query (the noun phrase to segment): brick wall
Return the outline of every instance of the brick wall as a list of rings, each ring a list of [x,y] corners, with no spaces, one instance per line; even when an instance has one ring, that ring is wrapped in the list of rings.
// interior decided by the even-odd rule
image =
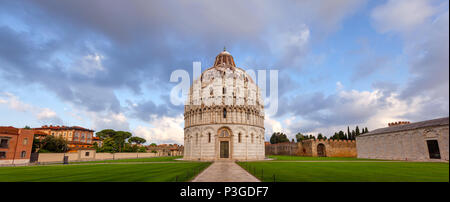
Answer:
[[[265,146],[266,155],[281,155],[304,156],[319,156],[318,147],[321,143],[324,147],[324,155],[328,157],[357,157],[356,146],[356,140],[306,140],[298,143],[292,142],[281,143],[275,144],[269,144]]]

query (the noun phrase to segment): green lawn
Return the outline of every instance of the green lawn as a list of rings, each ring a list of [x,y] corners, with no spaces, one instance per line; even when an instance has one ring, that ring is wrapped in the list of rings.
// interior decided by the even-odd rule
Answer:
[[[276,161],[388,161],[388,160],[368,159],[359,158],[345,157],[319,157],[299,156],[293,156],[275,155],[270,155],[267,157],[273,159]]]
[[[72,162],[68,162],[71,164],[90,163],[113,163],[132,162],[160,162],[175,161],[175,159],[178,159],[183,157],[181,156],[171,156],[169,157],[157,157],[145,158],[127,159],[110,160],[94,161],[90,161]]]
[[[108,164],[86,165],[60,165],[38,166],[6,167],[0,167],[0,182],[168,182],[175,181],[178,175],[178,181],[189,181],[201,171],[210,165],[212,163],[206,162],[182,162],[178,163],[134,164]]]
[[[275,182],[449,182],[449,163],[419,162],[331,162],[288,162],[266,161],[264,162],[238,162],[239,165],[263,181],[270,182],[274,182],[273,175],[275,175]]]

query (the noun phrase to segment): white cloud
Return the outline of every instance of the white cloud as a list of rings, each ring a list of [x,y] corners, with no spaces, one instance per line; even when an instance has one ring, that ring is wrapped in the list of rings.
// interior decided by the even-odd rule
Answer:
[[[11,93],[7,92],[0,92],[0,104],[6,104],[9,108],[19,112],[30,113],[38,120],[43,124],[61,124],[63,123],[62,119],[58,116],[56,112],[48,108],[42,108],[25,103],[22,101],[15,95]]]
[[[83,112],[88,115],[90,118],[92,122],[92,127],[96,130],[110,129],[117,130],[128,131],[129,129],[129,123],[127,118],[123,113],[105,112],[91,112],[85,111],[87,112]]]
[[[265,139],[268,140],[269,140],[272,134],[276,132],[281,132],[286,134],[289,135],[290,133],[289,129],[285,127],[283,127],[283,125],[281,122],[271,118],[270,116],[266,115],[265,118],[264,122],[265,132]],[[289,122],[291,120],[287,119],[286,118],[285,122]]]
[[[377,7],[372,11],[371,16],[373,19],[376,27],[380,32],[399,31],[399,32],[410,31],[416,28],[424,23],[426,19],[433,15],[436,9],[432,6],[430,4],[431,1],[425,0],[390,0],[385,4]]]
[[[7,92],[3,92],[1,93],[0,94],[0,104],[4,104],[8,105],[8,107],[14,110],[22,112],[26,112],[34,108],[32,106],[21,101],[19,99],[17,96],[11,93]]]
[[[175,117],[168,117],[166,116],[158,117],[154,114],[150,123],[153,127],[142,126],[140,125],[133,130],[133,134],[140,137],[144,138],[150,143],[158,143],[156,144],[169,143],[184,144],[184,128],[183,130],[184,120],[183,115],[179,115]]]
[[[74,67],[74,71],[87,76],[89,77],[93,77],[99,72],[105,71],[105,68],[102,63],[102,60],[104,60],[104,56],[98,53],[92,53],[94,54],[89,54],[84,56],[80,59],[73,65]]]

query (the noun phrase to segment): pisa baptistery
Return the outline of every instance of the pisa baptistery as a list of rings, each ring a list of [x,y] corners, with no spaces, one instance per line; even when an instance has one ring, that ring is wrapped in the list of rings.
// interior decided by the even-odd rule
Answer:
[[[259,88],[249,75],[242,69],[236,66],[232,55],[225,50],[217,55],[213,66],[202,72],[199,78],[195,78],[189,92],[185,105],[184,117],[185,121],[184,136],[184,160],[218,160],[222,159],[237,160],[255,160],[264,159],[265,155],[264,140],[264,106]]]

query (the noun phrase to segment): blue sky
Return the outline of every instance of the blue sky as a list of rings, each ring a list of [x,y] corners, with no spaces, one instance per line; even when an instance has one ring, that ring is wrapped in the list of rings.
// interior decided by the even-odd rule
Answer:
[[[0,125],[22,127],[26,125],[37,127],[45,124],[62,125],[77,125],[98,130],[109,128],[128,131],[157,143],[183,143],[183,106],[173,106],[169,100],[169,92],[176,83],[169,82],[171,72],[177,69],[184,69],[192,74],[192,61],[202,61],[202,69],[210,68],[216,55],[226,46],[239,67],[246,69],[279,69],[279,104],[278,113],[265,119],[266,139],[274,132],[286,132],[290,138],[298,132],[313,134],[322,133],[329,136],[336,131],[359,125],[371,129],[382,127],[393,121],[420,121],[449,115],[449,28],[448,1],[432,0],[367,1],[363,0],[321,1],[171,1],[83,1],[3,1],[0,5],[0,115]]]

